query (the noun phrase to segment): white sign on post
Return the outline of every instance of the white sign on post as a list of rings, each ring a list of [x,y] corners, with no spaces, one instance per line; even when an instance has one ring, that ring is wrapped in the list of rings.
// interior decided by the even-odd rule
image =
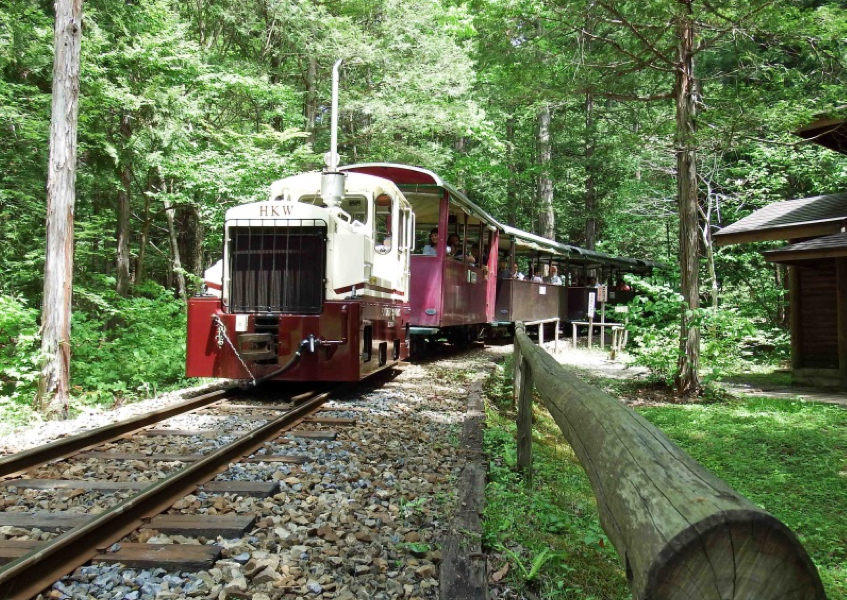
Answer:
[[[588,318],[592,319],[594,318],[596,301],[596,293],[591,291],[588,295],[588,303],[587,314]]]

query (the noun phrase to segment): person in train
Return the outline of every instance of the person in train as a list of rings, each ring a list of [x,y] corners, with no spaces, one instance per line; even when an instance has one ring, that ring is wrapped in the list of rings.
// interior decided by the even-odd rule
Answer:
[[[426,256],[437,256],[438,230],[437,228],[433,228],[429,235],[429,244],[425,245],[421,253]]]
[[[513,262],[510,272],[510,276],[509,278],[513,279],[524,280],[525,278],[524,274],[520,273],[518,270],[518,266],[517,262]]]
[[[473,243],[469,249],[468,254],[462,254],[461,250],[455,256],[456,259],[464,262],[470,265],[475,265],[477,261],[479,254],[479,243]]]
[[[498,264],[498,272],[497,279],[511,279],[511,273],[508,267],[508,261],[504,260],[500,260]]]
[[[553,265],[550,269],[550,274],[547,280],[548,283],[554,285],[563,285],[562,277],[558,275],[558,271],[557,266]]]
[[[587,283],[587,287],[591,287],[595,288],[599,287],[598,281],[596,276],[590,276],[588,279]]]
[[[462,245],[458,234],[454,233],[448,236],[448,240],[446,252],[448,257],[455,257],[461,253]]]

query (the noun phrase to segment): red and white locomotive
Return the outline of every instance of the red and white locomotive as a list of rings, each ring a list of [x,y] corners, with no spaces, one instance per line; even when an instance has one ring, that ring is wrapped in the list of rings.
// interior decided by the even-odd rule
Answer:
[[[192,298],[189,302],[187,376],[264,380],[296,380],[355,381],[408,357],[410,255],[414,247],[414,216],[408,201],[393,182],[373,175],[332,171],[300,174],[277,181],[271,187],[271,200],[234,207],[226,212],[224,256],[221,266],[220,294]]]

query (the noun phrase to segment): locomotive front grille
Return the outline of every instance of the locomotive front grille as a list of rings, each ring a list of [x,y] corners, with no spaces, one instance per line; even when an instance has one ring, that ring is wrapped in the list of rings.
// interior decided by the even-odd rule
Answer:
[[[256,221],[235,221],[229,223],[227,244],[229,255],[227,267],[229,284],[228,307],[230,311],[246,313],[273,312],[317,314],[323,311],[327,224],[321,219],[272,220],[273,225],[255,225]]]

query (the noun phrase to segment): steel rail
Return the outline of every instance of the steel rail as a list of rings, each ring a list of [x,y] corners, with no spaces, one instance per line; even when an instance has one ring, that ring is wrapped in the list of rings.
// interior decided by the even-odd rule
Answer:
[[[126,434],[135,431],[177,415],[210,405],[224,398],[230,390],[221,390],[199,396],[181,403],[112,424],[87,431],[34,448],[0,458],[0,478],[18,475],[34,467],[59,459],[66,458],[89,448],[117,439]]]
[[[139,527],[146,521],[168,509],[176,501],[227,468],[230,462],[251,454],[279,435],[281,431],[296,424],[317,410],[335,390],[329,390],[298,406],[186,468],[163,479],[79,527],[64,533],[0,569],[0,598],[11,600],[28,600]]]

